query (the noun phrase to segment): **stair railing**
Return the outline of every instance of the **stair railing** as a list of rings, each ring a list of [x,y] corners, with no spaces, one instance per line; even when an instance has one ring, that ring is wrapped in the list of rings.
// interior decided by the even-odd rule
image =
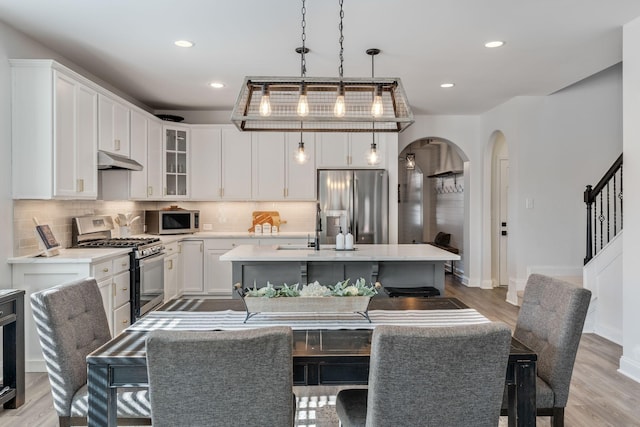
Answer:
[[[594,188],[588,184],[584,193],[584,200],[587,208],[586,253],[584,264],[588,263],[598,252],[623,229],[623,155],[621,154]]]

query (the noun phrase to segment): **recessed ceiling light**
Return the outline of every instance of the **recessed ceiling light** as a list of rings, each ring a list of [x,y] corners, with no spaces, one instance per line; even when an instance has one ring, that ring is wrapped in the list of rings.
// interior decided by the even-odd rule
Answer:
[[[187,48],[195,46],[194,45],[194,43],[190,41],[186,40],[177,40],[179,41],[175,41],[174,44],[179,47],[183,47]]]
[[[219,89],[225,87],[225,85],[223,83],[219,82],[213,82],[209,84],[212,88]]]
[[[442,88],[451,88],[455,86],[455,84],[453,83],[443,83],[439,86]]]
[[[492,41],[485,43],[485,45],[484,46],[488,48],[494,48],[501,47],[506,43],[503,41]]]

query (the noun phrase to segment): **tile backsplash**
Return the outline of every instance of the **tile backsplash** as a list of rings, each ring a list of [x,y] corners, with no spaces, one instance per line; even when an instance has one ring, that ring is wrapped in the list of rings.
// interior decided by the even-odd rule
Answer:
[[[88,215],[108,215],[115,217],[119,213],[130,213],[141,216],[142,220],[133,224],[131,234],[140,234],[144,232],[144,210],[160,209],[176,204],[183,208],[200,210],[200,227],[203,232],[205,224],[211,224],[211,231],[234,232],[247,232],[252,224],[252,212],[258,210],[268,210],[279,211],[282,220],[281,231],[313,232],[315,217],[315,202],[146,202],[124,201],[61,201],[31,200],[14,200],[13,235],[14,244],[13,249],[14,256],[30,255],[39,252],[33,219],[35,216],[40,224],[48,224],[56,238],[64,248],[70,247],[72,230],[71,221],[73,217]]]

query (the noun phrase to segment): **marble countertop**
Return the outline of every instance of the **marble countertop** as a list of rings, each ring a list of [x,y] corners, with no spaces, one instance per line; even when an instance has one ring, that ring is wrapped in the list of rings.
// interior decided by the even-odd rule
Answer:
[[[37,256],[32,255],[8,258],[7,262],[10,264],[30,264],[41,263],[46,264],[67,263],[93,263],[121,255],[127,255],[132,250],[129,248],[70,248],[66,249],[60,249],[59,255],[51,257]]]
[[[241,245],[220,256],[220,260],[225,261],[437,261],[460,260],[460,256],[431,245],[421,244],[392,244],[358,245],[354,251],[337,251],[331,246],[321,246],[320,252],[315,250],[296,245],[284,245],[280,246],[276,245],[259,246],[249,245]],[[277,249],[283,247],[287,249]]]

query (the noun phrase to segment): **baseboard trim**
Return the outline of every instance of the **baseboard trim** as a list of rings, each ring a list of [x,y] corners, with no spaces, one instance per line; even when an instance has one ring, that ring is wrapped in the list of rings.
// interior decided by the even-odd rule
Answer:
[[[640,383],[640,361],[634,360],[629,358],[623,355],[620,359],[620,363],[619,367],[618,372],[639,383]]]

